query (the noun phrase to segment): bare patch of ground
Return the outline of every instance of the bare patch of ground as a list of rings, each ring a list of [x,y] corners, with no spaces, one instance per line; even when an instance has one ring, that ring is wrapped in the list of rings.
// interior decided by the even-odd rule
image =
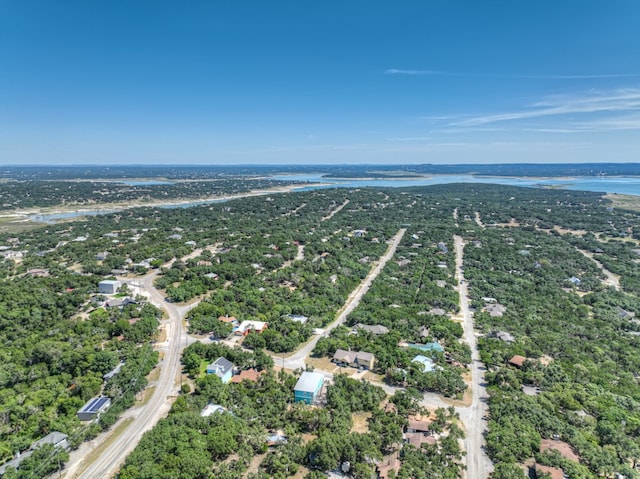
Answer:
[[[518,227],[522,225],[513,218],[511,218],[511,220],[507,223],[499,223],[491,224],[491,226],[498,227],[504,227],[502,228],[511,227]]]
[[[563,228],[557,225],[554,225],[553,230],[563,235],[566,234],[571,234],[575,236],[583,236],[587,234],[589,232],[586,230],[576,230]]]
[[[297,473],[293,476],[291,477],[294,479],[303,479],[308,476],[306,475],[309,473],[309,469],[303,466],[299,466]]]
[[[158,342],[162,343],[167,341],[167,332],[165,327],[161,327],[157,332],[157,337],[156,342]]]
[[[448,398],[443,398],[445,401],[455,407],[470,407],[472,404],[472,392],[473,384],[472,386],[471,371],[466,371],[462,376],[465,383],[468,386],[464,393],[462,399]]]
[[[149,401],[153,395],[155,391],[155,386],[152,386],[145,388],[142,392],[138,393],[136,397],[135,406],[141,406],[145,404]]]
[[[371,416],[370,411],[365,413],[356,413],[352,415],[352,425],[351,432],[360,433],[369,433],[368,424],[368,420]]]
[[[255,473],[259,470],[259,466],[266,455],[267,454],[261,454],[259,455],[255,455],[252,459],[246,472],[244,473],[243,478],[247,478],[248,477],[250,473]]]
[[[315,358],[309,357],[306,361],[307,365],[319,370],[331,372],[337,372],[338,368],[329,358],[325,357],[319,358]]]
[[[362,379],[366,380],[370,382],[383,382],[384,378],[384,376],[374,373],[370,371],[368,371],[363,375]]]
[[[480,227],[483,228],[485,227],[484,223],[483,223],[479,212],[475,212],[474,215],[476,224]]]

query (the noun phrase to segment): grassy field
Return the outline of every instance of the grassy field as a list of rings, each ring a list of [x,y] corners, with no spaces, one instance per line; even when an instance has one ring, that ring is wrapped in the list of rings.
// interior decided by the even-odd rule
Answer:
[[[636,211],[640,211],[640,196],[631,195],[613,194],[608,194],[604,196],[613,202],[613,207]]]

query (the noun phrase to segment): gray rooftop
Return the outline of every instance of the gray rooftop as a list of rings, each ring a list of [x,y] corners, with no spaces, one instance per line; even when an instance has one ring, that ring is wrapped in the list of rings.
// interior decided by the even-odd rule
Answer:
[[[298,380],[296,384],[294,389],[297,391],[314,393],[317,389],[318,383],[322,383],[324,381],[324,377],[321,373],[304,371]]]
[[[216,361],[207,366],[207,370],[210,371],[215,370],[215,374],[223,377],[226,373],[234,368],[234,366],[232,362],[223,357],[219,357]]]

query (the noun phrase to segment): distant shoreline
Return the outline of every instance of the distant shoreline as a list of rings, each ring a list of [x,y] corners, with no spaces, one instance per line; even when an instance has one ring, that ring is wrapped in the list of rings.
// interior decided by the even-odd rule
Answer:
[[[310,184],[301,183],[265,189],[251,190],[243,193],[179,200],[173,200],[146,202],[133,201],[118,203],[102,203],[89,206],[85,205],[68,205],[64,207],[57,206],[41,208],[33,208],[21,210],[10,210],[0,211],[0,218],[12,218],[14,223],[29,222],[36,224],[48,224],[66,220],[69,220],[91,215],[108,214],[135,208],[173,206],[178,207],[192,204],[194,205],[228,201],[235,199],[272,194],[285,193],[309,186]],[[71,218],[61,218],[57,220],[45,220],[39,221],[36,217],[40,216],[46,217],[71,214]],[[329,184],[320,184],[314,183],[313,186],[329,186]]]

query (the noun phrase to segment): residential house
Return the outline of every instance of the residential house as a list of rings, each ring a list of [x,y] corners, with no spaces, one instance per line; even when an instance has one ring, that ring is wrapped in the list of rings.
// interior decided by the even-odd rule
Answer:
[[[16,457],[0,466],[0,477],[4,475],[9,468],[15,469],[19,469],[20,464],[26,459],[32,455],[35,450],[47,444],[51,444],[55,448],[69,450],[70,446],[67,439],[67,435],[57,431],[53,431],[39,440],[32,443],[27,451],[23,451]]]
[[[207,366],[206,371],[207,374],[214,374],[220,378],[222,382],[226,384],[231,381],[233,374],[234,364],[230,362],[230,361],[223,357],[219,357],[217,360]]]
[[[226,408],[220,405],[214,404],[208,404],[202,410],[200,414],[201,417],[208,417],[214,414],[226,412]]]
[[[444,348],[437,342],[431,342],[423,344],[411,343],[410,344],[409,342],[408,347],[420,350],[421,351],[429,351],[444,352]]]
[[[618,317],[621,319],[632,319],[636,316],[635,312],[631,312],[624,309],[618,306],[617,309],[618,313]]]
[[[125,363],[124,362],[120,362],[116,367],[107,373],[103,375],[103,379],[106,381],[110,380],[112,378],[120,372]]]
[[[253,331],[258,333],[262,333],[263,331],[267,329],[268,325],[266,322],[258,321],[246,320],[241,323],[234,332],[236,336],[245,336]]]
[[[131,298],[130,297],[126,297],[124,298],[116,298],[110,299],[104,303],[107,308],[122,308],[130,304],[137,304],[137,302]]]
[[[231,316],[219,316],[218,320],[221,322],[225,323],[230,324],[233,326],[237,326],[239,323],[237,319],[235,317]]]
[[[423,365],[424,367],[424,372],[432,372],[435,368],[434,361],[430,358],[426,357],[422,355],[418,355],[413,358],[411,362],[414,363],[418,363]]]
[[[337,349],[333,357],[333,361],[339,364],[345,365],[361,369],[365,369],[372,370],[375,361],[375,358],[373,354],[366,352],[358,351],[360,352],[346,351],[341,349]]]
[[[98,292],[102,294],[116,294],[122,285],[122,282],[117,280],[103,280],[98,283]]]
[[[430,435],[425,435],[424,432],[406,432],[403,436],[405,442],[411,444],[415,447],[419,449],[423,444],[434,445],[437,441],[435,437]]]
[[[490,317],[502,317],[505,312],[506,312],[507,308],[504,306],[498,303],[489,303],[485,305],[484,310],[489,313]]]
[[[307,404],[311,404],[317,399],[321,392],[324,384],[324,377],[321,373],[304,371],[298,380],[294,388],[294,401],[299,402],[304,402]]]
[[[287,443],[287,438],[282,430],[278,430],[273,433],[268,435],[266,443],[268,447],[273,447]]]
[[[47,277],[51,274],[50,273],[48,269],[36,268],[31,269],[27,270],[26,274],[31,276],[34,277]]]
[[[406,431],[406,433],[419,433],[425,435],[431,435],[430,424],[431,426],[431,421],[423,418],[419,415],[413,415],[408,417],[408,421]]]
[[[308,317],[303,315],[298,315],[290,314],[286,316],[291,320],[302,324],[306,324],[309,318]]]
[[[358,323],[353,328],[354,331],[357,332],[361,330],[368,332],[374,335],[380,335],[388,333],[389,329],[382,325],[369,325]]]
[[[96,253],[95,259],[98,261],[104,261],[107,257],[109,253],[105,251],[106,252],[100,252]]]
[[[265,374],[265,371],[258,372],[257,370],[252,368],[252,369],[242,371],[238,374],[233,376],[231,380],[232,383],[239,383],[243,381],[257,382],[260,377]]]
[[[542,439],[540,445],[540,453],[544,452],[548,450],[554,450],[559,452],[561,456],[571,461],[575,462],[579,462],[580,458],[574,451],[571,445],[565,442],[560,440],[548,439]]]
[[[509,361],[509,363],[517,367],[521,367],[525,364],[524,363],[529,359],[520,355],[514,355]]]
[[[91,399],[77,412],[77,416],[79,420],[84,421],[90,421],[95,419],[109,408],[111,404],[111,398],[103,396],[99,396]]]
[[[495,335],[495,337],[503,341],[508,343],[512,343],[515,342],[515,338],[510,333],[501,331],[498,331]]]

